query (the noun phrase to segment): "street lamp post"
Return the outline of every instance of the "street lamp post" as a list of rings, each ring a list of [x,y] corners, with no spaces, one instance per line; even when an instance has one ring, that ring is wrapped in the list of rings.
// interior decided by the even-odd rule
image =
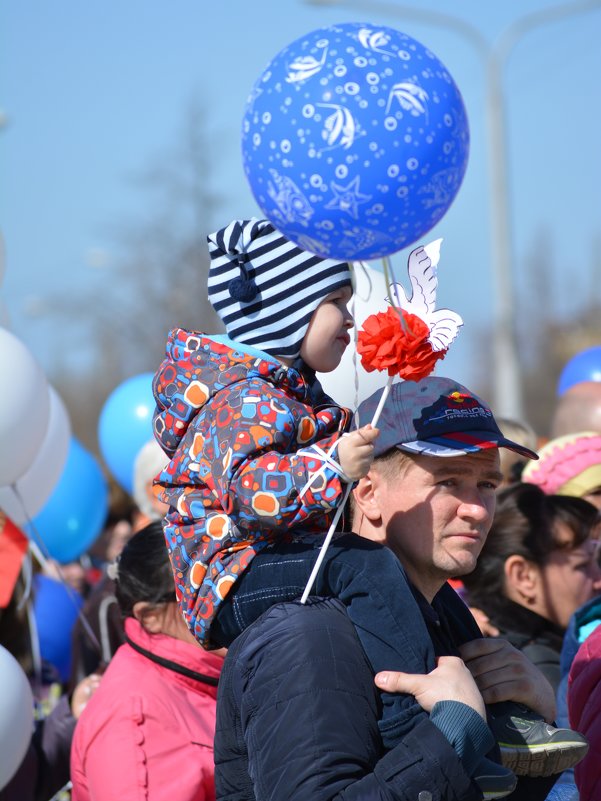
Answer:
[[[579,13],[601,8],[601,0],[578,0],[528,14],[517,20],[505,29],[491,46],[476,27],[458,17],[431,10],[375,0],[304,0],[311,5],[340,5],[365,11],[394,15],[454,31],[475,47],[485,66],[487,96],[486,109],[488,137],[488,153],[491,190],[491,258],[494,300],[494,341],[493,400],[497,415],[520,420],[524,418],[524,406],[515,320],[515,299],[512,257],[513,234],[507,178],[508,174],[506,109],[503,87],[503,70],[511,51],[524,34],[541,25]]]

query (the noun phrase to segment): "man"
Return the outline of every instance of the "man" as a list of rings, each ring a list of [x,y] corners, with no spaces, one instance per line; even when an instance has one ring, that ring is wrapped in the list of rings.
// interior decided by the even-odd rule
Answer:
[[[529,705],[550,722],[555,714],[552,691],[543,677],[522,688],[511,672],[525,658],[502,639],[480,639],[471,615],[446,581],[472,572],[485,541],[494,515],[496,490],[501,481],[498,447],[518,448],[504,437],[486,405],[466,388],[448,379],[431,377],[418,382],[407,382],[394,386],[378,423],[380,430],[370,471],[355,488],[353,530],[362,536],[388,546],[397,556],[405,571],[427,627],[436,658],[444,654],[460,654],[473,671],[487,704],[509,700]],[[564,730],[551,733],[543,719],[532,721],[523,747],[514,740],[522,755],[506,763],[519,774],[544,775],[561,771],[569,761],[583,757],[587,745],[579,735]],[[501,743],[512,740],[516,714],[508,715],[508,706],[493,707],[493,731]],[[363,421],[371,418],[381,396],[377,393],[360,406],[358,413]],[[432,669],[434,662],[429,654],[424,669]],[[547,764],[541,762],[543,746],[547,753]],[[493,683],[489,672],[495,671]]]
[[[330,688],[323,685],[341,675],[336,625],[324,627],[320,637],[313,637],[307,611],[293,614],[294,638],[286,634],[293,626],[275,619],[273,610],[241,636],[231,649],[222,686],[222,713],[216,736],[217,784],[224,789],[223,798],[303,798],[302,793],[283,794],[282,785],[311,767],[323,792],[320,796],[312,786],[310,798],[418,798],[417,789],[440,799],[473,798],[474,785],[452,783],[444,766],[453,762],[443,746],[455,744],[453,735],[437,747],[441,755],[435,756],[427,737],[433,735],[435,721],[421,716],[401,743],[406,753],[399,761],[399,745],[385,755],[386,766],[399,780],[386,796],[380,783],[382,740],[374,741],[364,685],[343,699],[339,683]],[[356,532],[390,547],[401,561],[415,589],[418,606],[408,597],[407,630],[419,632],[422,663],[411,663],[422,672],[433,669],[436,656],[458,652],[455,644],[476,638],[480,632],[466,609],[445,581],[472,569],[489,527],[500,477],[497,447],[507,444],[490,413],[471,393],[447,379],[427,379],[417,384],[406,382],[393,387],[378,423],[380,430],[373,469],[356,487]],[[466,645],[465,657],[472,666],[487,701],[520,700],[547,716],[553,715],[553,692],[540,681],[536,669],[509,645],[482,641]],[[451,457],[442,459],[429,455],[414,458],[434,461],[400,471],[394,461],[404,457],[398,448],[401,444],[415,451],[424,450],[414,425],[434,405],[433,413],[425,416],[433,442],[425,448]],[[324,763],[313,733],[318,730],[325,748],[337,741],[338,719],[345,738],[359,733],[372,747],[341,753],[334,746],[334,763]],[[320,653],[320,670],[308,670],[316,685],[313,697],[299,690],[302,707],[290,716],[299,665],[312,667],[314,653]],[[235,795],[236,780],[232,781],[233,753],[238,759],[239,776],[248,775],[246,794]],[[377,393],[359,409],[362,424],[372,419],[381,393]],[[418,694],[394,673],[382,689]],[[355,793],[355,782],[369,782],[375,775],[378,790],[368,786],[373,795]],[[440,595],[449,601],[449,614],[442,618],[432,603]],[[522,798],[543,799],[549,782],[539,784]],[[408,772],[403,775],[399,765],[423,771],[416,785]],[[360,697],[364,717],[355,718],[348,710],[358,706]],[[455,432],[455,455],[447,449],[449,432]],[[259,731],[253,724],[259,719],[270,722]],[[421,611],[427,627],[415,620]],[[260,678],[267,678],[267,695]],[[285,684],[287,670],[292,686]],[[273,696],[280,700],[272,709]],[[324,640],[329,647],[317,649]]]

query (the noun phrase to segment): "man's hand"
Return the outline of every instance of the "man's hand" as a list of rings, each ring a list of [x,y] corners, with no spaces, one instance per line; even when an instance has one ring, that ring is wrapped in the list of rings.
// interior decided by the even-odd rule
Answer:
[[[379,433],[378,429],[368,425],[344,435],[340,440],[337,448],[338,460],[346,476],[353,481],[358,480],[367,474],[373,460],[374,446],[373,444]]]
[[[425,711],[429,713],[437,702],[445,700],[458,701],[470,706],[485,720],[486,715],[484,702],[475,682],[462,660],[457,657],[443,656],[438,659],[437,667],[428,674],[409,674],[400,672],[384,671],[376,674],[374,681],[381,690],[392,693],[407,693],[413,695]]]
[[[510,700],[522,703],[542,715],[547,722],[552,722],[556,716],[555,697],[553,689],[548,681],[534,664],[521,652],[504,639],[498,638],[483,638],[474,640],[459,647],[460,653],[475,680],[484,700],[488,704]]]

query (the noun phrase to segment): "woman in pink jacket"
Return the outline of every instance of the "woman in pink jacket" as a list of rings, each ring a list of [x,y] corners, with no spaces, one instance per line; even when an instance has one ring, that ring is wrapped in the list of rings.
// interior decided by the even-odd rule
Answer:
[[[215,801],[213,752],[217,685],[223,657],[221,652],[206,652],[194,640],[181,616],[175,596],[173,578],[160,523],[154,522],[136,534],[125,547],[118,564],[117,597],[125,621],[126,643],[120,647],[109,664],[98,689],[83,712],[76,726],[71,755],[72,801],[158,801],[173,798],[183,801]]]

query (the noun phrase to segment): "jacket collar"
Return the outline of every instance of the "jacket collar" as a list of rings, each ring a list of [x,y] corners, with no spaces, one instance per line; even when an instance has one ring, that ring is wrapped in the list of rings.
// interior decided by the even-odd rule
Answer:
[[[223,658],[203,649],[198,645],[161,634],[149,634],[136,619],[129,617],[125,621],[125,630],[127,637],[134,645],[158,658],[182,667],[186,672],[218,680],[223,662]],[[216,698],[217,692],[217,687],[202,681],[193,675],[185,675],[160,664],[152,660],[159,670],[167,671],[171,674],[170,679]]]

